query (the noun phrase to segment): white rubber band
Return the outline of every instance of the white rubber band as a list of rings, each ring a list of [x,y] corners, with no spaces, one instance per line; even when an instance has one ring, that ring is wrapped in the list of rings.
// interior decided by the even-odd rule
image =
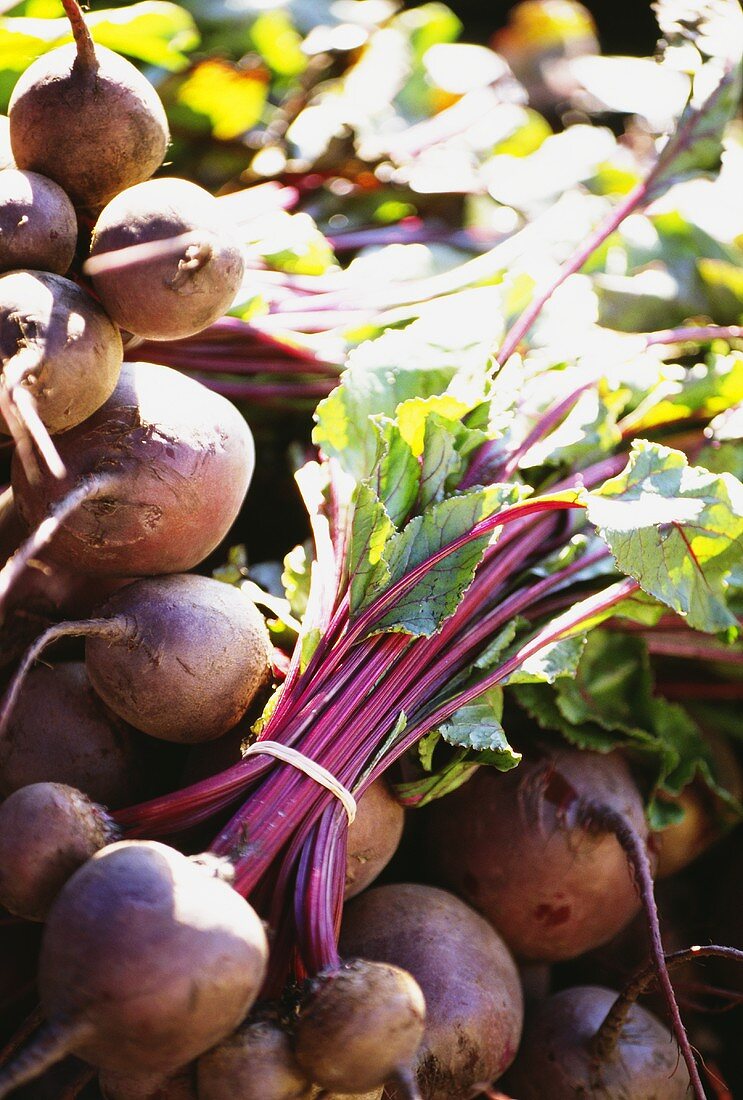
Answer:
[[[248,747],[243,756],[262,754],[270,755],[298,769],[334,794],[344,806],[350,826],[355,819],[358,806],[353,795],[340,781],[321,765],[294,749],[281,743],[269,740],[255,742]]]

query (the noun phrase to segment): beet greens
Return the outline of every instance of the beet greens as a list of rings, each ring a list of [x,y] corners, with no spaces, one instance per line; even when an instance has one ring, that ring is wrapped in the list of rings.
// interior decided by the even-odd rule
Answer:
[[[743,487],[731,474],[714,474],[689,465],[683,453],[653,442],[634,441],[628,453],[611,432],[606,457],[598,462],[577,461],[575,471],[532,497],[525,478],[460,490],[481,447],[501,444],[500,468],[512,463],[527,438],[533,447],[555,428],[554,409],[547,409],[535,425],[522,425],[512,439],[481,427],[493,413],[490,376],[484,371],[481,392],[465,401],[446,389],[458,382],[455,369],[399,370],[395,387],[369,394],[370,368],[356,374],[352,363],[340,389],[319,409],[317,435],[333,458],[305,469],[299,479],[313,514],[317,553],[302,634],[283,686],[267,712],[258,739],[282,741],[321,763],[357,795],[414,745],[428,768],[405,796],[417,804],[461,782],[480,763],[507,769],[519,763],[501,725],[504,686],[518,694],[519,685],[547,684],[575,672],[585,647],[586,631],[618,615],[650,624],[670,605],[695,629],[716,632],[734,623],[724,601],[729,570],[743,539]],[[211,848],[235,863],[235,885],[244,895],[260,893],[263,882],[276,881],[268,919],[279,930],[271,959],[270,987],[280,991],[292,963],[291,946],[296,936],[299,974],[312,974],[340,964],[335,945],[344,889],[345,814],[335,798],[302,773],[253,754],[226,772],[178,793],[116,815],[130,835],[165,834],[204,819],[250,792],[250,797],[218,835]],[[683,761],[670,733],[657,736],[657,788],[679,763],[693,771],[705,755],[702,738],[690,738]],[[354,435],[356,447],[334,448],[332,434],[359,422],[364,402],[373,409],[369,435]],[[688,584],[689,562],[704,570],[704,585]],[[374,476],[351,478],[368,461]],[[283,807],[282,825],[277,829],[274,806]],[[296,898],[293,913],[285,903],[290,890]],[[618,576],[612,555],[629,576]],[[411,389],[431,396],[406,398]]]
[[[699,135],[723,126],[738,96],[737,69],[731,59],[715,59],[716,89],[704,103],[693,98],[681,126],[640,188],[581,246],[510,330],[492,361],[493,313],[507,308],[498,286],[483,311],[484,288],[451,294],[445,311],[428,310],[401,331],[390,330],[352,353],[340,384],[317,408],[314,440],[320,455],[297,474],[314,535],[314,557],[302,629],[284,681],[255,730],[257,741],[279,741],[321,764],[358,797],[395,762],[405,758],[409,778],[397,791],[410,805],[420,805],[460,785],[482,764],[506,771],[520,762],[502,727],[504,692],[540,714],[560,709],[562,731],[584,749],[634,748],[644,758],[650,825],[662,828],[669,801],[698,772],[711,778],[708,748],[693,721],[684,714],[684,738],[674,736],[678,709],[642,698],[636,723],[602,721],[611,704],[605,699],[582,717],[561,694],[596,645],[610,645],[622,623],[649,637],[669,614],[690,638],[715,635],[731,643],[738,630],[734,569],[743,549],[743,485],[715,452],[718,417],[738,400],[728,380],[743,367],[741,354],[716,348],[703,363],[671,367],[679,386],[668,391],[669,369],[656,349],[696,337],[685,328],[633,339],[604,333],[611,356],[579,354],[568,365],[535,340],[534,351],[515,354],[548,298],[584,262],[626,214],[658,195],[682,172],[710,166],[716,155]],[[167,835],[232,807],[233,815],[214,840],[211,850],[232,860],[237,890],[255,901],[275,930],[267,990],[278,995],[291,971],[300,978],[336,970],[347,844],[346,813],[335,797],[302,772],[254,752],[222,774],[115,816],[129,836]],[[665,987],[695,1095],[704,1094],[668,983]],[[617,830],[592,807],[586,807],[586,827]]]
[[[521,743],[506,733],[505,705],[516,706],[582,751],[629,756],[641,777],[634,825],[589,797],[576,799],[573,824],[588,835],[612,833],[637,873],[636,885],[651,926],[655,961],[695,1099],[705,1096],[664,965],[644,837],[678,818],[677,798],[695,777],[739,813],[716,775],[708,743],[690,713],[655,691],[648,653],[681,652],[739,663],[743,489],[740,466],[725,449],[743,392],[743,354],[734,350],[739,326],[691,325],[632,335],[584,322],[575,350],[551,343],[548,310],[586,268],[629,215],[643,212],[681,177],[717,167],[725,125],[735,113],[740,95],[739,39],[709,33],[718,11],[678,25],[663,4],[660,17],[670,49],[690,44],[700,57],[690,96],[675,131],[635,184],[571,252],[537,281],[517,266],[548,225],[557,229],[565,211],[560,205],[456,269],[402,285],[354,287],[333,275],[311,287],[275,281],[269,310],[252,323],[225,317],[209,333],[147,354],[211,380],[214,389],[236,398],[259,396],[277,398],[294,385],[306,397],[325,396],[315,415],[315,456],[296,475],[312,526],[314,546],[297,640],[282,682],[254,727],[250,749],[239,763],[182,790],[115,813],[114,820],[137,852],[138,838],[169,837],[219,815],[221,824],[210,850],[232,864],[235,888],[269,924],[273,941],[261,996],[277,998],[299,980],[295,1089],[306,1092],[304,1075],[326,1089],[371,1089],[390,1079],[405,1097],[426,1091],[411,1069],[425,1024],[413,978],[376,969],[396,961],[344,958],[339,941],[349,847],[349,808],[308,773],[260,750],[270,742],[295,750],[330,773],[359,800],[396,764],[396,794],[404,805],[421,806],[465,784],[479,767],[489,777],[518,767]],[[45,999],[51,1020],[70,1017],[82,1030],[52,1043],[56,1052],[71,1049],[113,1073],[168,1075],[178,1068],[170,1034],[157,1036],[132,1067],[120,1060],[120,1021],[93,1020],[51,986],[47,971]],[[56,556],[91,513],[91,488],[78,484],[79,501],[67,504],[60,487],[25,485],[26,514],[56,530]],[[192,1059],[234,1030],[262,982],[262,973],[236,992],[239,1008],[179,1049],[182,1060]],[[354,349],[335,389],[339,357],[331,342],[295,339],[367,325],[382,334]],[[364,1013],[364,995],[383,981],[398,1012],[400,1050],[388,1044],[388,1021]],[[378,1023],[379,1065],[371,1064],[363,1042]],[[23,1067],[2,1074],[0,1092],[27,1077]],[[622,686],[601,683],[600,666],[618,668]],[[709,344],[709,354],[692,364],[684,351]],[[84,565],[101,571],[99,538]],[[200,554],[167,568],[191,568],[214,544],[205,543]],[[17,572],[18,564],[0,578],[0,600]],[[69,890],[56,912],[76,914]],[[181,522],[160,541],[172,552]],[[77,873],[92,877],[110,854]],[[163,547],[140,570],[155,573]],[[110,472],[100,514],[110,512]],[[627,873],[628,911],[637,901]],[[80,481],[93,472],[67,465]]]

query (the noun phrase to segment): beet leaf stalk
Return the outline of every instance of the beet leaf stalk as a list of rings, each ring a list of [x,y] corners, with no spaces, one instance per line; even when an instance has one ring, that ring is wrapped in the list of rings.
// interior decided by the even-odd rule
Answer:
[[[527,485],[515,483],[459,489],[469,470],[451,448],[452,489],[420,510],[426,487],[426,449],[387,479],[388,450],[375,454],[376,476],[357,481],[344,508],[339,507],[340,481],[328,465],[313,468],[315,477],[327,476],[314,501],[318,551],[304,632],[278,702],[268,714],[257,738],[288,744],[325,767],[356,795],[423,737],[436,735],[461,748],[461,771],[485,762],[505,769],[519,762],[498,721],[504,684],[518,690],[518,680],[546,682],[575,671],[587,630],[617,614],[656,615],[659,600],[681,611],[697,629],[714,630],[730,614],[712,593],[721,584],[717,568],[732,550],[727,535],[715,546],[699,540],[707,509],[741,490],[730,474],[719,478],[689,466],[682,453],[638,440],[629,456],[618,453],[609,465],[614,477],[603,483],[596,473],[607,468],[606,458],[564,479],[557,491],[529,498]],[[254,897],[278,863],[280,873],[271,913],[280,926],[272,964],[278,986],[289,971],[311,974],[337,963],[336,939],[342,899],[343,815],[332,796],[300,771],[252,756],[225,775],[118,816],[119,823],[137,832],[175,830],[250,794],[213,843],[214,851],[232,858],[237,889]],[[705,568],[711,582],[703,599],[680,592],[673,567],[658,581],[657,558],[673,561],[683,573],[690,560]],[[397,447],[395,460],[415,456],[399,430],[409,410],[403,400],[388,437]],[[425,409],[431,447],[442,418],[434,413],[438,400]],[[354,383],[350,374],[329,402],[350,401]],[[573,592],[560,615],[545,613],[551,598]],[[734,541],[743,525],[731,500],[728,529]],[[468,427],[458,404],[457,417],[446,422],[455,437]],[[617,579],[611,556],[640,578]],[[511,446],[540,435],[531,424]],[[404,477],[412,479],[404,500],[399,494]],[[286,892],[294,892],[294,906],[280,903]],[[334,558],[334,546],[342,549],[344,561]],[[328,422],[320,409],[320,434]],[[275,806],[283,807],[278,828]]]

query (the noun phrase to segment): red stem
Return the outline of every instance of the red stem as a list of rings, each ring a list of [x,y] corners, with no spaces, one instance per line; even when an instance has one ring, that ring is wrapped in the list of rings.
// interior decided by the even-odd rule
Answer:
[[[94,70],[98,68],[98,60],[95,53],[95,47],[80,6],[76,0],[62,0],[65,13],[70,23],[77,50],[77,56],[75,64],[89,70]]]
[[[496,356],[498,363],[504,364],[516,350],[530,330],[553,293],[572,275],[579,271],[597,248],[609,237],[628,216],[647,202],[651,185],[655,175],[655,169],[644,181],[636,186],[616,207],[612,209],[593,232],[560,267],[555,275],[541,288],[527,308],[508,331]]]
[[[680,343],[694,343],[698,344],[710,342],[719,339],[727,341],[743,339],[743,326],[735,325],[728,326],[708,325],[706,326],[685,326],[677,328],[667,329],[644,334],[646,346],[666,345]]]

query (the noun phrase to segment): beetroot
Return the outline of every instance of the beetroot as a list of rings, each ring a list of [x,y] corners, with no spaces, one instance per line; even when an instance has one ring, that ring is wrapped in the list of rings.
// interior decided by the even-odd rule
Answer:
[[[605,1100],[683,1100],[689,1096],[689,1076],[670,1033],[651,1013],[637,1004],[631,1008],[615,1048],[609,1057],[599,1060],[594,1054],[592,1043],[600,1026],[616,1000],[616,992],[597,986],[582,986],[563,990],[537,1005],[527,1022],[518,1056],[503,1086],[521,1100],[577,1100],[582,1097],[598,1097]]]
[[[269,685],[271,673],[271,646],[264,620],[254,604],[239,590],[212,579],[192,574],[141,580],[115,594],[101,610],[107,626],[120,623],[122,629],[89,638],[86,644],[86,665],[94,688],[112,709],[142,731],[167,740],[190,742],[214,739],[227,731],[241,718],[260,690]]]
[[[18,268],[29,268],[64,275],[71,265],[77,243],[77,220],[73,206],[65,192],[53,181],[37,173],[8,167],[0,171],[0,272]]]
[[[360,1093],[370,1091],[397,1076],[405,1080],[423,1036],[425,1021],[425,1002],[419,985],[409,973],[397,966],[355,958],[335,970],[317,977],[310,997],[301,1010],[296,1028],[295,1051],[298,1064],[311,1080],[326,1089],[343,1092]]]
[[[118,195],[102,212],[94,228],[90,260],[86,269],[107,312],[122,328],[141,337],[154,340],[178,339],[200,332],[229,309],[240,286],[243,272],[242,250],[222,218],[217,201],[206,190],[185,180],[160,178],[140,184]],[[117,257],[118,250],[128,250]]]
[[[22,663],[8,693],[2,719],[12,712],[14,700],[28,668],[48,642],[66,636],[86,636],[86,668],[95,691],[118,716],[146,733],[162,739],[185,743],[216,738],[236,724],[258,693],[271,679],[271,645],[263,619],[253,603],[238,589],[209,578],[185,573],[166,577],[141,579],[123,588],[102,607],[96,619],[55,625],[37,640]]]
[[[61,890],[49,913],[42,942],[39,970],[39,993],[49,1024],[0,1074],[1,1098],[70,1051],[101,1069],[137,1075],[161,1074],[164,1078],[221,1040],[239,1024],[258,994],[266,969],[267,945],[263,927],[249,904],[208,868],[157,842],[122,841],[104,848],[78,870]]]
[[[33,484],[14,458],[12,480],[19,514],[32,530],[75,493],[82,502],[59,527],[45,553],[47,559],[93,575],[127,576],[187,571],[203,560],[225,537],[242,504],[255,466],[252,435],[243,417],[227,400],[168,367],[137,363],[124,365],[113,395],[87,421],[58,439],[58,449],[69,475],[61,482],[42,472]]]
[[[354,897],[374,881],[394,855],[401,839],[404,823],[404,809],[391,794],[384,780],[380,779],[370,785],[359,800],[356,817],[348,830],[345,895],[346,899]]]
[[[424,1100],[466,1100],[476,1086],[496,1080],[513,1060],[519,1043],[523,1017],[522,994],[516,967],[502,940],[482,918],[452,895],[431,887],[415,885],[388,885],[369,890],[346,906],[340,941],[340,950],[404,967],[417,979],[427,1003],[426,1029],[417,1061],[417,1079]]]
[[[200,1058],[197,1064],[198,1099],[201,1100],[280,1100],[310,1100],[311,1086],[296,1061],[288,1034],[279,1024],[269,1020],[249,1020],[234,1033]]]
[[[653,886],[653,861],[641,799],[623,759],[616,753],[605,756],[564,747],[536,750],[516,772],[503,775],[482,769],[466,787],[456,792],[446,805],[433,808],[430,836],[433,861],[445,881],[460,888],[502,932],[506,941],[522,958],[549,961],[571,958],[604,942],[626,925],[641,904],[647,920],[651,954],[676,1037],[696,1096],[704,1096],[699,1074],[666,967]],[[477,800],[478,814],[471,814],[471,797]],[[463,790],[469,794],[466,811],[462,799]]]
[[[136,802],[147,792],[144,783],[144,756],[141,737],[109,710],[92,689],[82,662],[63,662],[51,667],[41,665],[31,671],[20,693],[4,736],[0,740],[0,795],[6,796],[28,784],[48,781],[70,785],[83,791],[93,800],[114,809]]]
[[[608,941],[631,920],[641,904],[624,851],[611,832],[594,832],[570,815],[581,796],[614,809],[632,823],[639,836],[647,841],[648,833],[642,802],[624,761],[617,753],[607,756],[565,748],[551,748],[546,755],[533,755],[512,772],[502,773],[483,767],[455,793],[433,803],[428,814],[427,851],[435,879],[467,899],[497,928],[513,952],[522,959],[551,962],[569,959]]]
[[[45,174],[62,186],[78,208],[95,211],[124,188],[148,178],[162,164],[169,138],[165,111],[152,85],[131,63],[104,47],[93,44],[76,0],[64,0],[64,6],[72,26],[75,42],[43,54],[26,69],[14,87],[8,109],[11,145],[17,167]]]
[[[89,417],[111,396],[118,379],[123,356],[122,340],[117,328],[103,310],[83,288],[61,276],[43,271],[17,270],[0,275],[0,362],[3,382],[7,392],[3,399],[0,430],[19,436],[16,420],[30,432],[56,477],[65,472],[45,435],[68,431]],[[37,418],[44,427],[35,430]]]
[[[53,783],[40,783],[21,788],[0,804],[0,901],[10,912],[30,920],[43,921],[59,891],[74,871],[96,852],[114,839],[115,833],[113,823],[103,810],[75,788]]]

